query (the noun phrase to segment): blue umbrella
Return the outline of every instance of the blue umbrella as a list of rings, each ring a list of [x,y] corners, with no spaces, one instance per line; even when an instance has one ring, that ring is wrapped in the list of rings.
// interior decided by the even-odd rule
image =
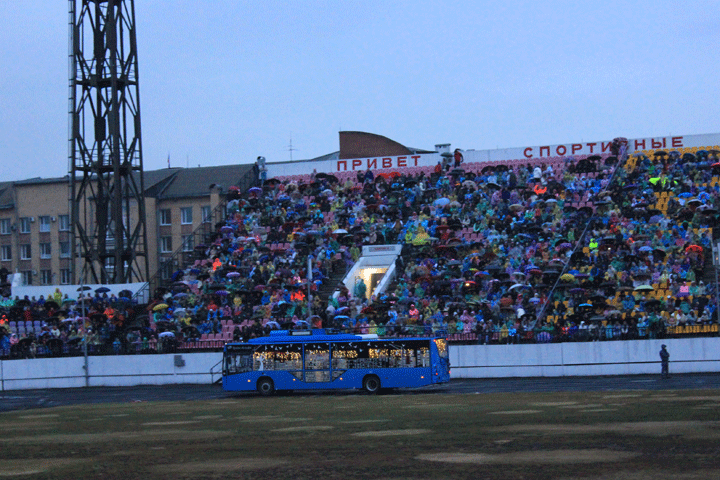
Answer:
[[[442,197],[438,199],[436,199],[433,203],[433,205],[438,206],[445,206],[449,204],[450,202],[450,200],[446,197]]]

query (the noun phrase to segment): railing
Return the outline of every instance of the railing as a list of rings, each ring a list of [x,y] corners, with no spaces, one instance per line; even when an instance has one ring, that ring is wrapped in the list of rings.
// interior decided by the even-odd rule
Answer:
[[[226,220],[227,200],[221,196],[221,201],[192,233],[192,248],[188,248],[187,244],[183,244],[167,258],[161,259],[158,270],[148,281],[146,285],[137,292],[134,298],[138,303],[147,303],[158,287],[168,284],[170,277],[175,270],[186,267],[197,259],[202,259],[204,254],[199,251],[199,246],[209,243],[213,236],[218,234],[217,224]],[[256,185],[258,180],[255,176],[253,169],[248,169],[244,176],[238,180],[237,188],[243,192]]]
[[[201,224],[191,233],[192,237],[192,248],[188,249],[187,242],[181,246],[166,258],[161,259],[159,267],[157,271],[149,280],[145,285],[138,290],[133,298],[139,303],[145,303],[149,302],[156,289],[169,282],[171,276],[174,271],[187,265],[198,259],[204,258],[204,248],[202,252],[199,248],[207,244],[217,232],[217,223],[224,221],[226,218],[226,202],[221,202],[207,217],[203,218]]]

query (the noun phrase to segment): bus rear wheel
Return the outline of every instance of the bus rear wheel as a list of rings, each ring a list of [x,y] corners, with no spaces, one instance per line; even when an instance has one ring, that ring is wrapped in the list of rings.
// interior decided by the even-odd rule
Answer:
[[[265,396],[269,396],[275,392],[275,388],[272,379],[266,377],[258,380],[257,385],[257,390],[261,395]]]
[[[363,388],[367,393],[372,394],[378,394],[381,388],[381,383],[379,378],[375,375],[367,375],[363,380]]]

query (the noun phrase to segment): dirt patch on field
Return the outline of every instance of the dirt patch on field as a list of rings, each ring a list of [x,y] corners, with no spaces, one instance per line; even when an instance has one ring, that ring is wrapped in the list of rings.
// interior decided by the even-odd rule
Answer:
[[[524,415],[540,413],[542,412],[539,410],[533,410],[529,409],[531,410],[518,410],[504,411],[488,412],[489,414],[498,415]]]
[[[43,435],[25,436],[17,437],[7,436],[0,438],[0,443],[25,444],[74,444],[103,443],[123,441],[142,442],[150,442],[171,441],[184,438],[189,434],[186,430],[157,430],[159,431],[137,432],[117,432],[86,434],[63,434]],[[213,439],[233,435],[230,431],[194,430],[192,434],[193,439]]]
[[[693,438],[720,438],[720,421],[668,421],[666,422],[636,422],[614,423],[587,425],[558,424],[540,425],[536,424],[530,425],[510,425],[499,428],[494,428],[493,431],[523,433],[548,433],[560,435],[571,434],[577,434],[582,435],[600,433],[610,433],[628,435],[637,435],[657,437],[680,435]]]
[[[392,430],[372,431],[352,433],[353,436],[362,437],[382,437],[393,436],[416,435],[420,435],[432,432],[431,430],[425,429],[402,429],[400,430]]]
[[[366,420],[362,420],[346,421],[342,421],[339,423],[350,424],[357,424],[376,423],[380,423],[388,421],[384,419],[368,419]]]
[[[620,470],[614,472],[604,473],[598,476],[566,477],[561,477],[558,480],[590,480],[704,480],[714,478],[720,478],[720,470],[701,470],[694,472],[690,472],[662,471],[654,470],[634,471]]]
[[[37,419],[52,419],[60,417],[60,414],[34,414],[30,415],[21,415],[16,418],[28,420]]]
[[[0,424],[0,431],[25,429],[48,429],[55,428],[58,424],[55,422],[45,422],[41,423],[33,422],[12,422]]]
[[[465,405],[449,403],[447,404],[434,404],[418,403],[420,404],[415,404],[403,406],[403,408],[409,408],[407,409],[416,408],[422,408],[443,409],[449,407],[456,407],[465,406]]]
[[[140,424],[143,426],[163,426],[180,425],[184,425],[198,423],[200,422],[197,420],[184,420],[180,421],[176,421],[154,422],[148,422]]]
[[[560,407],[560,408],[569,409],[580,409],[595,408],[599,408],[605,406],[604,404],[600,404],[594,403],[596,404],[585,404],[565,405]]]
[[[237,417],[237,420],[243,422],[297,422],[308,421],[312,420],[311,418],[299,417],[287,417],[276,415],[270,415],[266,416],[247,416]]]
[[[303,432],[320,431],[324,431],[333,429],[334,427],[330,426],[319,425],[315,426],[305,426],[289,427],[271,430],[274,432]]]
[[[56,458],[48,458],[44,459],[3,460],[0,470],[0,477],[12,477],[19,476],[34,475],[65,466],[81,463],[85,460],[76,459]]]
[[[182,477],[196,477],[203,474],[223,474],[229,472],[270,469],[279,467],[288,463],[287,461],[273,458],[238,458],[236,459],[227,459],[210,461],[182,463],[158,465],[154,467],[155,471],[160,473],[174,473]]]
[[[602,463],[611,462],[620,462],[635,457],[636,453],[596,449],[576,450],[563,449],[559,450],[548,450],[526,451],[498,454],[468,453],[440,453],[419,455],[416,459],[439,462],[467,464],[564,464]]]
[[[703,401],[714,402],[720,402],[720,396],[688,396],[680,397],[672,395],[668,395],[666,396],[656,396],[648,398],[649,401],[658,401],[681,402]]]

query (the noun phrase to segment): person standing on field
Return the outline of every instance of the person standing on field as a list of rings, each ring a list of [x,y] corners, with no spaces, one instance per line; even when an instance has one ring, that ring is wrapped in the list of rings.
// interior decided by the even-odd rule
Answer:
[[[659,353],[661,361],[661,378],[665,379],[669,377],[669,359],[670,355],[667,350],[666,345],[663,344]]]

